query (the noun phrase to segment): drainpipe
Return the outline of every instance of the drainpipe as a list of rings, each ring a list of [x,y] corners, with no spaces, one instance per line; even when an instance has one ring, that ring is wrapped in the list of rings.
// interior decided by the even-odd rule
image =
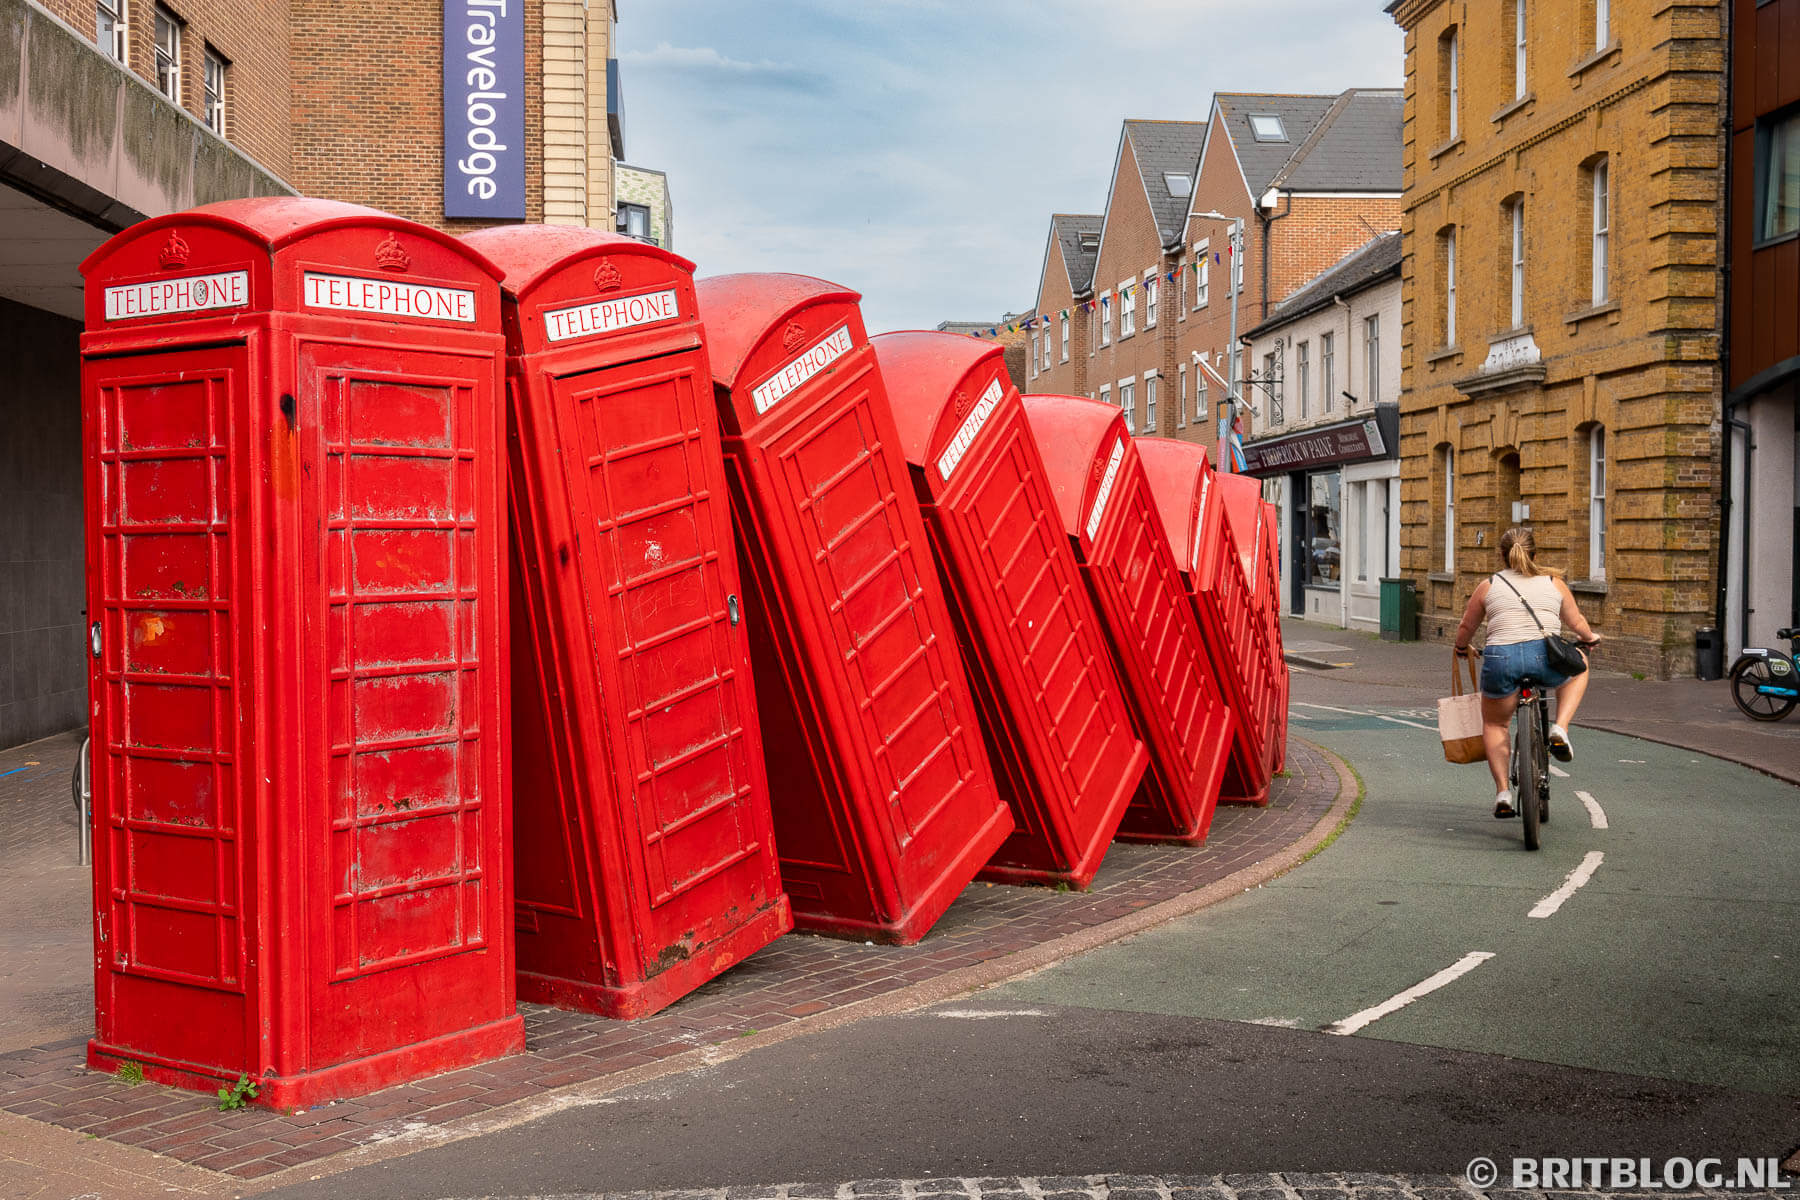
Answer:
[[[1291,211],[1291,194],[1285,194],[1271,186],[1257,202],[1256,211],[1262,225],[1260,314],[1262,320],[1267,320],[1270,309],[1270,268],[1272,228],[1273,223],[1288,216]],[[1277,215],[1273,211],[1284,194],[1287,201],[1286,207]]]
[[[1753,440],[1749,425],[1734,418],[1737,401],[1731,398],[1729,315],[1732,302],[1731,245],[1736,231],[1733,216],[1733,119],[1730,80],[1735,64],[1736,29],[1729,5],[1723,11],[1726,24],[1725,70],[1722,77],[1724,162],[1723,205],[1725,219],[1724,252],[1720,275],[1724,326],[1720,332],[1720,382],[1722,398],[1722,422],[1720,520],[1718,551],[1718,584],[1715,605],[1715,625],[1723,649],[1727,626],[1728,578],[1731,529],[1732,430],[1740,427],[1745,431],[1746,486],[1750,480],[1747,471]],[[1748,641],[1749,567],[1748,544],[1749,492],[1746,487],[1743,603],[1746,609],[1740,635],[1746,645]]]

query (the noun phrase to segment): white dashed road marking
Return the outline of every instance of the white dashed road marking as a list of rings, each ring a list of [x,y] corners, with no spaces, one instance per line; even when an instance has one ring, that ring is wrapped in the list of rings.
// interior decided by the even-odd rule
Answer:
[[[1573,893],[1587,883],[1604,859],[1602,851],[1590,851],[1583,860],[1567,877],[1560,887],[1542,899],[1528,914],[1529,918],[1543,919],[1552,916]]]
[[[1588,811],[1592,828],[1597,829],[1605,829],[1609,828],[1607,817],[1603,809],[1591,794],[1585,791],[1578,790],[1574,793],[1581,801]]]
[[[1323,1032],[1336,1035],[1349,1035],[1374,1022],[1403,1008],[1424,996],[1447,985],[1495,955],[1491,951],[1472,951],[1452,965],[1437,972],[1423,981],[1379,1004],[1324,1027]]]
[[[1290,707],[1303,707],[1377,719],[1414,728],[1426,730],[1435,734],[1437,728],[1398,718],[1377,713],[1290,700]]]

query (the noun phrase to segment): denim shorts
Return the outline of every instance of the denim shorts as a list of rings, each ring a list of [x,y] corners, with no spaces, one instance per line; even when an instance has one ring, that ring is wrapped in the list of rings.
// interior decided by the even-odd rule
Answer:
[[[1554,671],[1549,667],[1545,642],[1535,638],[1525,642],[1495,646],[1490,644],[1483,649],[1480,685],[1482,695],[1491,699],[1498,699],[1518,693],[1526,676],[1530,676],[1543,687],[1556,688],[1567,682],[1569,677]]]

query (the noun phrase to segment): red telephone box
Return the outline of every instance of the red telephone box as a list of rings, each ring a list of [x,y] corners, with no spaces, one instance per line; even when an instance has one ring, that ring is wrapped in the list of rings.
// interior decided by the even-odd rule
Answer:
[[[462,239],[501,268],[508,361],[512,579],[515,919],[519,993],[527,999],[624,1018],[654,1013],[740,961],[793,927],[779,878],[747,644],[739,619],[739,583],[709,370],[694,298],[691,263],[645,242],[576,227],[510,226],[475,232]]]
[[[1182,577],[1198,614],[1216,672],[1236,718],[1233,747],[1221,789],[1221,801],[1266,804],[1271,770],[1270,721],[1279,697],[1270,671],[1265,624],[1246,578],[1204,446],[1162,438],[1140,438],[1136,445]]]
[[[921,938],[1012,832],[1012,818],[997,792],[882,378],[862,325],[856,292],[796,274],[719,276],[696,284],[708,340],[744,578],[746,608],[782,875],[799,927],[906,944]]]
[[[515,1010],[507,849],[509,809],[499,291],[493,266],[446,234],[369,209],[327,201],[276,198],[227,202],[136,224],[87,259],[86,326],[82,347],[93,783],[96,1015],[89,1065],[108,1071],[129,1060],[160,1081],[208,1089],[247,1074],[273,1107],[304,1106],[522,1050],[523,1022]]]
[[[1043,464],[999,345],[943,332],[906,332],[872,338],[981,715],[990,761],[1015,819],[1015,831],[981,874],[1005,882],[1087,885],[1094,876],[1146,768],[1147,752],[1135,733],[1105,638],[1044,478]]]
[[[1268,610],[1271,665],[1277,684],[1278,701],[1274,727],[1276,744],[1272,770],[1278,773],[1284,770],[1288,725],[1290,671],[1285,659],[1280,619],[1282,607],[1280,580],[1280,513],[1276,505],[1265,501],[1263,513],[1264,540],[1263,573],[1270,596]]]
[[[1022,399],[1066,533],[1072,539],[1102,619],[1140,731],[1150,749],[1151,767],[1121,826],[1120,838],[1198,843],[1206,838],[1232,742],[1232,718],[1208,656],[1199,622],[1179,575],[1121,410],[1103,402],[1067,396],[1029,395]]]

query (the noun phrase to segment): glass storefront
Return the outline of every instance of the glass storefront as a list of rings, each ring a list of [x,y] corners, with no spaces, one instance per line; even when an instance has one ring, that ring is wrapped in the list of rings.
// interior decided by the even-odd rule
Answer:
[[[1313,472],[1306,477],[1307,517],[1306,526],[1308,538],[1305,577],[1308,586],[1337,588],[1341,578],[1342,554],[1341,471]]]

